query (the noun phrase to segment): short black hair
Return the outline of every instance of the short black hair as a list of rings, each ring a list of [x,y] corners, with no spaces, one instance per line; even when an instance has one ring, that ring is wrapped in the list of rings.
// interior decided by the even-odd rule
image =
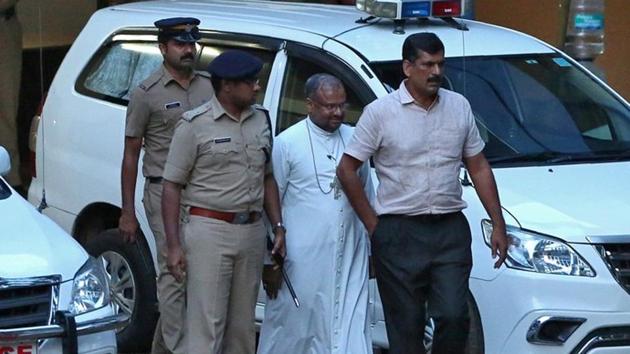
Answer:
[[[402,50],[402,56],[403,60],[415,61],[419,57],[421,52],[425,52],[429,54],[435,54],[439,52],[444,52],[444,45],[438,36],[430,32],[421,32],[419,33],[411,34],[405,39]]]
[[[327,87],[344,88],[343,82],[336,77],[330,74],[326,73],[317,73],[312,75],[306,80],[305,87],[305,97],[312,99],[316,95],[321,88],[325,86]]]
[[[167,43],[172,37],[169,36],[164,34],[165,33],[158,33],[157,39],[158,43],[166,45]]]

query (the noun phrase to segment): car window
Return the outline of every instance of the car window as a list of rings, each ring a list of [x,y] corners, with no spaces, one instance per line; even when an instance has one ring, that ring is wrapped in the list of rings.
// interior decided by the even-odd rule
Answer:
[[[162,56],[156,43],[115,42],[110,45],[100,57],[98,61],[98,65],[93,65],[94,69],[90,71],[85,80],[84,86],[87,90],[115,98],[127,100],[131,92],[138,84],[152,73],[162,63]]]
[[[10,195],[11,197],[11,190],[2,178],[0,178],[0,200],[8,198]]]
[[[75,86],[80,93],[93,97],[120,104],[126,105],[132,91],[136,87],[161,65],[162,57],[156,42],[120,41],[114,41],[99,50],[86,67]],[[259,104],[263,102],[271,68],[276,53],[264,49],[237,47],[224,44],[205,43],[201,42],[198,46],[198,59],[197,70],[206,70],[207,66],[216,56],[229,49],[237,49],[244,50],[260,58],[264,64],[259,76],[261,89],[257,99]]]
[[[290,56],[288,60],[282,87],[278,115],[278,125],[277,134],[299,121],[307,115],[304,86],[307,79],[312,75],[318,73],[329,73],[335,76],[335,73],[319,65],[304,59]],[[343,78],[340,78],[344,84],[346,91],[348,108],[346,109],[345,122],[351,125],[355,125],[363,109],[363,105],[357,95]]]

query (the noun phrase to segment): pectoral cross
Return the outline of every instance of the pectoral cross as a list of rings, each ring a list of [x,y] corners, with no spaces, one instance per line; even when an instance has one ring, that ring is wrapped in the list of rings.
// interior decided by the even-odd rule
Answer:
[[[341,197],[341,187],[338,182],[336,175],[333,180],[330,184],[330,188],[334,191],[333,193],[335,201]]]

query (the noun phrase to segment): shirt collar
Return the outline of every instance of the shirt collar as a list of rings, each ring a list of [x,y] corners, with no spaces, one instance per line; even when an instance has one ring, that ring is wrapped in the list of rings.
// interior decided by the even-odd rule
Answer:
[[[162,73],[162,82],[164,86],[168,85],[171,81],[175,81],[175,80],[163,63],[161,67]]]
[[[311,120],[310,116],[307,115],[306,119],[306,123],[311,130],[316,134],[323,136],[334,136],[338,134],[338,129],[332,132],[327,131],[323,129],[318,126]]]
[[[239,121],[239,120],[234,117],[227,112],[218,100],[214,94],[210,100],[211,104],[212,119],[217,120],[224,115],[231,119],[235,121]],[[241,122],[252,116],[255,112],[254,113],[254,108],[251,106],[242,112],[240,122]]]
[[[417,103],[406,87],[405,82],[406,84],[407,78],[401,82],[398,91],[399,99],[402,105],[414,103],[419,107],[425,109]],[[432,104],[427,111],[433,108],[439,103],[440,99],[440,91],[443,89],[439,88],[436,98]]]
[[[162,73],[162,82],[165,87],[167,85],[172,82],[178,83],[177,82],[172,75],[165,66],[163,63],[161,67]],[[193,71],[193,76],[191,80],[191,82],[199,75],[197,71]]]

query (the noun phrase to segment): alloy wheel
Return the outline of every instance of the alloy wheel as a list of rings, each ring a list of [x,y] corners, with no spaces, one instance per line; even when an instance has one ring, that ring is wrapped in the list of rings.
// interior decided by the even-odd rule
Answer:
[[[113,306],[116,313],[123,313],[132,316],[134,309],[136,297],[136,282],[128,262],[121,254],[113,251],[106,251],[101,256],[107,273],[109,277],[110,287],[110,294]],[[124,327],[117,330],[122,331]]]

